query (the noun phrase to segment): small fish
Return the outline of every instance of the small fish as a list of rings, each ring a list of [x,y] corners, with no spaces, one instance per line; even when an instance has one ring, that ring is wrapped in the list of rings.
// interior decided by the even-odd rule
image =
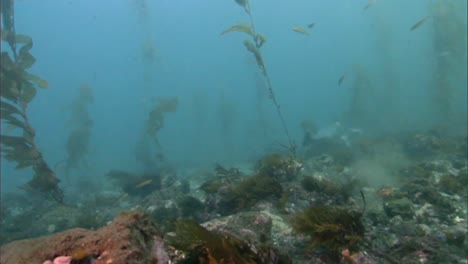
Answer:
[[[129,196],[128,193],[124,193],[124,194],[119,197],[119,198],[114,201],[113,205],[117,205],[121,203],[123,200]]]
[[[300,27],[292,27],[292,30],[298,33],[306,35],[309,35],[309,33],[304,29]]]
[[[135,188],[141,188],[152,183],[153,180],[151,179],[147,180],[146,180],[136,185]]]
[[[345,76],[345,74],[343,74],[338,81],[338,86],[340,86],[344,80]]]
[[[425,17],[414,24],[410,29],[410,31],[412,31],[418,28],[424,24],[431,16],[427,16]]]
[[[315,26],[315,23],[312,23],[308,25],[308,28],[311,29]]]

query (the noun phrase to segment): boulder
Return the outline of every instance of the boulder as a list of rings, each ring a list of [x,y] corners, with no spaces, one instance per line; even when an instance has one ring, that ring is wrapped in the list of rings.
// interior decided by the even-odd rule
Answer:
[[[0,264],[42,263],[47,260],[53,260],[58,256],[73,256],[80,259],[89,259],[89,263],[102,264],[112,264],[153,263],[158,263],[157,258],[164,258],[167,256],[157,256],[161,253],[160,249],[162,241],[162,235],[149,216],[140,211],[131,211],[127,212],[123,212],[107,225],[95,231],[78,228],[72,229],[49,236],[31,239],[15,241],[5,245],[0,248]]]

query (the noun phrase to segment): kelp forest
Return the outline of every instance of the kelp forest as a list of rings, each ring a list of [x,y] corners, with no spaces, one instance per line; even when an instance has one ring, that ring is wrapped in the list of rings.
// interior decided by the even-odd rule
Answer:
[[[1,105],[0,264],[42,263],[47,264],[121,264],[134,263],[228,264],[339,263],[343,264],[404,263],[468,263],[467,208],[468,188],[467,2],[455,0],[387,1],[381,0],[280,2],[261,0],[209,0],[198,2],[131,0],[100,1],[82,0],[53,1],[1,0]]]

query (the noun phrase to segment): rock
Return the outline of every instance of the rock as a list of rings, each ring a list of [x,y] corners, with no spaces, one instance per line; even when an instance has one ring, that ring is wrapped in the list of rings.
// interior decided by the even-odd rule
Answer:
[[[256,253],[261,263],[291,263],[288,256],[291,251],[290,247],[285,248],[290,242],[294,236],[290,227],[286,224],[282,218],[266,210],[262,211],[244,212],[212,220],[201,225],[208,230],[220,234],[225,233],[247,242],[251,250]]]
[[[463,246],[467,232],[466,228],[459,226],[453,226],[444,231],[448,243],[459,247],[463,247]]]
[[[405,198],[395,200],[391,201],[384,204],[384,210],[389,217],[393,217],[399,215],[404,219],[409,220],[407,219],[412,219],[414,215],[414,210],[413,205],[409,199]]]
[[[0,263],[5,264],[34,263],[42,263],[47,260],[52,260],[57,256],[70,256],[78,252],[85,252],[88,257],[92,257],[96,260],[92,263],[98,264],[141,263],[155,263],[156,259],[156,253],[153,247],[162,235],[156,226],[146,214],[140,211],[131,211],[121,213],[109,224],[95,231],[78,228],[72,229],[50,236],[32,239],[20,240],[5,245],[1,247]]]
[[[257,245],[271,239],[272,219],[266,213],[260,212],[244,212],[212,220],[201,225],[211,231],[220,232],[227,232],[245,241],[250,241]]]

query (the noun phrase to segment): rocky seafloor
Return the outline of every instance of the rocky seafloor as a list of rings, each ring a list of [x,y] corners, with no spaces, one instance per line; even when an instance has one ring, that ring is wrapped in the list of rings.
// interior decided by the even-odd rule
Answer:
[[[467,136],[443,136],[433,131],[427,132],[358,140],[349,145],[337,139],[303,146],[300,155],[292,156],[285,153],[267,154],[247,169],[230,165],[217,165],[209,170],[198,169],[181,171],[170,168],[162,168],[156,173],[146,175],[113,170],[104,178],[113,188],[102,189],[98,183],[77,181],[63,205],[30,194],[12,193],[2,195],[2,210],[0,264],[43,263],[115,263],[416,263],[468,263],[467,210],[468,169],[467,162]]]

